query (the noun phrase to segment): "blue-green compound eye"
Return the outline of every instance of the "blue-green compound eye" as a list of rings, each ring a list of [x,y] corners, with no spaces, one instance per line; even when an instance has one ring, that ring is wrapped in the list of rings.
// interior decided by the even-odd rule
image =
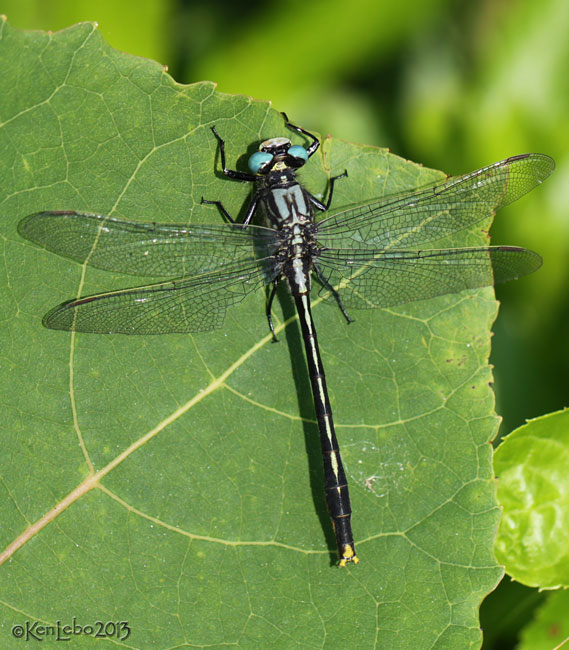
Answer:
[[[265,152],[256,152],[250,156],[248,163],[249,168],[252,172],[256,174],[264,165],[268,163],[273,159],[273,155],[269,153]]]
[[[288,150],[287,154],[296,158],[299,158],[305,161],[309,158],[306,150],[302,146],[298,145],[292,145]]]

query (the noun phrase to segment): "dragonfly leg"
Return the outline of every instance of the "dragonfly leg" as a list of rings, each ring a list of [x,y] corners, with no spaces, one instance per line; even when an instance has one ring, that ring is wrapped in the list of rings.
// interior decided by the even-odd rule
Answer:
[[[223,216],[231,223],[236,223],[234,219],[231,216],[223,205],[221,201],[211,200],[207,200],[202,197],[201,204],[216,205]]]
[[[272,281],[272,286],[269,297],[267,301],[266,308],[266,314],[269,326],[273,336],[273,341],[274,343],[278,342],[275,331],[272,316],[272,306],[273,302],[276,292],[278,284],[278,278]]]
[[[286,113],[282,112],[281,114],[285,121],[285,126],[312,139],[312,143],[311,144],[306,151],[309,159],[320,146],[320,142],[318,138],[313,134],[299,126],[292,124],[287,117]]]
[[[342,178],[348,177],[347,169],[343,173],[331,178],[330,181],[330,185],[328,197],[327,201],[325,204],[325,208],[327,211],[330,207],[332,200],[335,181]]]
[[[326,289],[329,290],[336,301],[342,313],[346,319],[348,324],[355,322],[351,318],[347,312],[337,291],[329,282],[322,273],[318,266],[314,263],[314,268],[318,277]]]
[[[252,182],[256,180],[256,175],[235,170],[228,169],[226,165],[225,148],[225,142],[218,133],[214,125],[211,129],[218,142],[222,166],[223,175],[233,179]]]
[[[333,192],[335,181],[341,178],[347,177],[347,171],[344,171],[343,173],[330,179],[330,185],[328,197],[326,203],[324,203],[309,193],[307,193],[310,201],[317,209],[324,212],[328,210],[332,202]]]

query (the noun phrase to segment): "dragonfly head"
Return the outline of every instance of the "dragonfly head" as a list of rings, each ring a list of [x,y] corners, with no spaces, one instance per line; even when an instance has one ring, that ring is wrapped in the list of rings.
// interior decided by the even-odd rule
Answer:
[[[293,145],[289,139],[284,137],[277,137],[262,142],[259,147],[259,151],[251,155],[248,162],[249,168],[254,174],[265,175],[273,170],[277,170],[281,171],[287,168],[291,168],[296,169],[302,166],[308,158],[308,154],[304,147],[297,145]]]

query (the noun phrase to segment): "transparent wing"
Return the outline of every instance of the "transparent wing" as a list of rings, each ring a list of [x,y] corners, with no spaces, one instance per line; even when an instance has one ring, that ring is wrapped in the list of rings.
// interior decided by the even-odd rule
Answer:
[[[182,277],[207,272],[226,264],[271,256],[277,246],[275,230],[251,225],[246,228],[239,224],[207,225],[188,225],[134,222],[96,214],[67,211],[48,211],[30,215],[21,221],[18,227],[19,233],[25,238],[59,255],[106,270],[150,277]]]
[[[43,320],[44,325],[49,328],[72,331],[96,333],[151,334],[201,332],[222,327],[227,308],[239,303],[250,293],[276,275],[274,258],[267,258],[253,263],[229,266],[219,271],[148,286],[100,294],[68,302],[58,306],[46,314]]]
[[[533,189],[551,174],[555,166],[552,158],[542,154],[521,154],[493,164],[468,174],[430,185],[417,191],[411,191],[369,202],[334,214],[318,223],[318,241],[322,246],[334,248],[372,248],[384,250],[409,248],[440,239],[452,233],[465,229],[494,214],[496,210],[516,200]]]
[[[345,308],[376,308],[393,306],[464,290],[488,286],[514,279],[537,270],[542,265],[541,257],[535,252],[521,248],[508,246],[483,248],[465,248],[416,251],[355,251],[329,250],[321,252],[317,264],[323,276],[338,292]]]

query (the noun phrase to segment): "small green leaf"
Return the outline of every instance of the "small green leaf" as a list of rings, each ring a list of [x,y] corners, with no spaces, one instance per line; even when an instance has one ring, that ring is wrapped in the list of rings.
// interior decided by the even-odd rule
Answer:
[[[496,451],[494,465],[498,478],[498,499],[504,510],[495,546],[496,556],[505,566],[508,574],[518,581],[530,586],[545,588],[555,588],[569,585],[569,552],[566,542],[566,535],[569,525],[569,409],[533,419],[506,437]]]
[[[523,629],[520,636],[521,640],[516,650],[555,650],[569,647],[569,618],[566,614],[569,610],[569,591],[560,591],[549,595],[546,601],[536,612],[535,619]]]
[[[0,591],[5,626],[35,619],[45,623],[126,619],[132,628],[132,647],[229,646],[260,648],[354,647],[356,637],[361,647],[474,649],[481,644],[476,608],[502,575],[491,552],[498,516],[492,482],[490,441],[497,429],[489,366],[489,330],[497,309],[490,288],[384,310],[357,311],[349,328],[336,306],[312,300],[342,451],[351,487],[354,532],[361,564],[342,570],[336,569],[334,540],[324,503],[320,449],[301,342],[290,299],[283,290],[275,310],[276,323],[285,324],[280,344],[270,344],[261,291],[230,311],[221,330],[203,334],[144,337],[76,335],[42,329],[41,317],[53,305],[76,296],[141,284],[145,281],[78,265],[20,239],[15,228],[24,216],[42,210],[75,209],[149,221],[222,223],[216,208],[199,204],[202,197],[221,200],[234,217],[243,213],[251,187],[222,178],[212,124],[227,141],[228,165],[239,168],[262,139],[283,134],[283,117],[267,103],[218,93],[211,82],[180,86],[157,64],[112,50],[89,23],[54,34],[20,31],[0,25],[0,62],[4,80],[0,103],[0,206],[3,262],[1,266],[3,371],[0,376],[4,433],[0,469],[3,564]],[[348,169],[349,177],[338,183],[334,207],[417,187],[442,176],[377,148],[358,146],[329,138],[302,172],[302,182],[318,197],[325,193],[329,177]],[[481,225],[452,239],[452,245],[475,245],[487,241]]]

